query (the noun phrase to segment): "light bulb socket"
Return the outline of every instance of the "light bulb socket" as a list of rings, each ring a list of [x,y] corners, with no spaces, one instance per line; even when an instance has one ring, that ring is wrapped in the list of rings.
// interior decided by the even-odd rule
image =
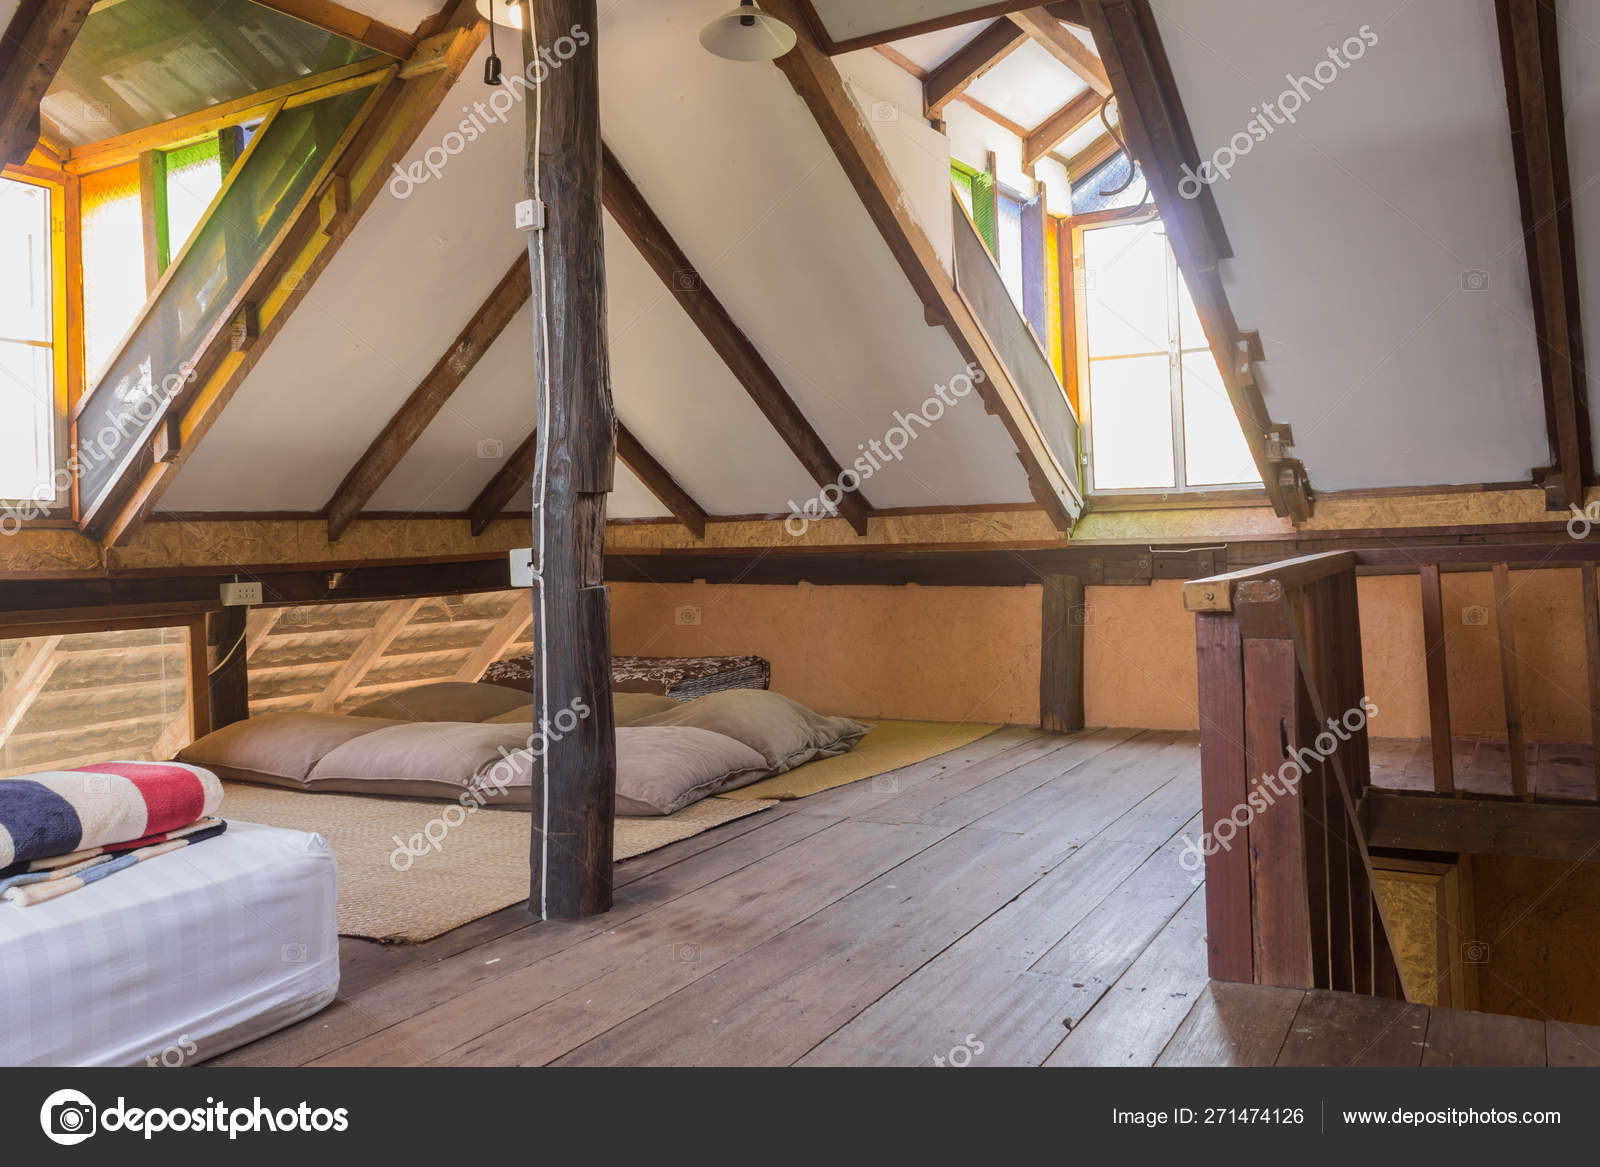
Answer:
[[[492,86],[498,86],[502,84],[502,62],[498,56],[491,54],[486,59],[484,69],[484,84]]]

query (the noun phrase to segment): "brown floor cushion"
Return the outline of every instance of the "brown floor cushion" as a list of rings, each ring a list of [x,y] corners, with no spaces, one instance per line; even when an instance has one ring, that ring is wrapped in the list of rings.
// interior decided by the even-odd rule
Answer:
[[[178,753],[176,760],[209,768],[224,778],[304,789],[306,778],[318,761],[331,751],[358,738],[400,723],[390,720],[325,713],[270,713],[230,724],[195,741]]]
[[[618,728],[630,725],[642,718],[676,708],[682,703],[675,699],[652,694],[616,693],[613,698],[614,724]],[[487,724],[518,724],[531,725],[533,721],[533,706],[528,703],[502,714],[486,719]]]
[[[418,722],[482,722],[528,704],[525,695],[514,693],[498,685],[468,682],[432,682],[411,687],[350,710],[352,716],[385,718],[399,721]]]
[[[504,760],[527,752],[529,731],[525,726],[448,722],[423,722],[388,726],[347,742],[330,751],[313,767],[304,784],[311,790],[421,798],[455,798],[472,790],[488,805],[528,806],[528,767]]]
[[[749,745],[763,756],[772,774],[782,773],[810,760],[845,753],[869,731],[871,727],[847,718],[822,716],[786,697],[769,691],[740,689],[714,693],[682,703],[679,708],[643,718],[633,727],[690,726],[722,734]]]

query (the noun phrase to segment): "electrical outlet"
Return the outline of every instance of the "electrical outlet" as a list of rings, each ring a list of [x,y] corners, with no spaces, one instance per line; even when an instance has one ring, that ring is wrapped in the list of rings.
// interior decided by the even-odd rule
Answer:
[[[515,224],[518,229],[525,230],[542,230],[545,225],[545,210],[543,202],[529,199],[520,201],[515,206]]]
[[[533,584],[533,575],[532,548],[514,549],[509,552],[510,572],[510,585],[516,588],[531,588]]]
[[[223,582],[220,589],[221,601],[224,606],[249,606],[260,605],[263,601],[263,591],[261,582]]]

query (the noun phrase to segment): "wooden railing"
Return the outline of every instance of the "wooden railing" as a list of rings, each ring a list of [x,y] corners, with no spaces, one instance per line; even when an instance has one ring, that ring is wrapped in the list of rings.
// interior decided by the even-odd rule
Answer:
[[[1402,978],[1392,952],[1358,807],[1369,779],[1365,697],[1356,591],[1356,553],[1333,551],[1185,584],[1185,606],[1196,613],[1202,754],[1203,819],[1210,973],[1216,979],[1404,997]]]

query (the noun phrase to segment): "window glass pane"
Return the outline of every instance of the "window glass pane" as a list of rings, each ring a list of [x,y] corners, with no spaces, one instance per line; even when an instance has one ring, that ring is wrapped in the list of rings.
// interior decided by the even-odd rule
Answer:
[[[374,50],[247,0],[207,0],[202,5],[183,0],[119,0],[95,5],[42,102],[42,113],[58,126],[68,145],[78,146],[116,136],[377,55]]]
[[[137,163],[84,176],[81,186],[82,248],[85,350],[87,385],[92,388],[99,380],[116,347],[146,301],[143,230]]]
[[[1238,483],[1259,483],[1260,479],[1213,356],[1209,349],[1182,354],[1182,392],[1186,480],[1190,486],[1203,486]]]
[[[0,724],[13,724],[12,732],[0,739],[0,778],[31,772],[74,767],[109,758],[140,760],[166,760],[191,740],[188,706],[186,635],[183,628],[86,633],[56,637],[0,640]],[[38,683],[23,685],[24,677],[31,677]]]
[[[220,188],[222,180],[219,146],[215,137],[195,145],[167,153],[166,188],[168,231],[170,257],[177,256]]]
[[[1089,361],[1093,472],[1095,489],[1169,488],[1175,485],[1173,460],[1169,357],[1165,354]]]
[[[1024,298],[1022,264],[1021,204],[1001,195],[997,201],[997,260],[1005,285],[1019,311],[1023,310]]]
[[[14,500],[33,499],[48,503],[56,500],[52,478],[54,467],[55,400],[52,353],[49,348],[0,340],[0,499]]]
[[[0,179],[0,272],[6,273],[0,281],[0,339],[51,341],[51,314],[50,253],[51,247],[49,190],[8,179]]]
[[[1086,309],[1088,353],[1091,358],[1136,353],[1167,353],[1168,345],[1167,243],[1158,221],[1091,229],[1083,231],[1084,265],[1083,279]]]
[[[951,171],[953,187],[957,196],[970,216],[973,212],[973,180],[971,175],[963,170],[953,167]]]
[[[1180,270],[1178,277],[1179,337],[1181,345],[1184,349],[1196,349],[1209,348],[1209,344],[1197,314],[1185,280]]]

